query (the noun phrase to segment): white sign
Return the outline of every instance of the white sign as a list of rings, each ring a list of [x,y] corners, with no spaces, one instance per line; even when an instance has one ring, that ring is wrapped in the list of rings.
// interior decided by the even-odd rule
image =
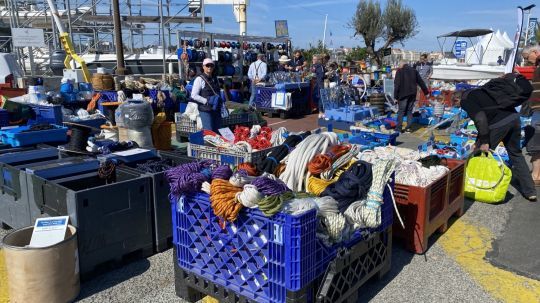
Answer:
[[[11,28],[13,47],[45,47],[44,37],[44,33],[43,29],[23,28]]]
[[[228,141],[230,142],[234,142],[235,138],[235,137],[232,131],[228,127],[226,128],[221,128],[218,130],[221,135]]]
[[[62,216],[60,217],[38,218],[35,223],[29,247],[46,247],[51,246],[63,241],[65,238],[68,223],[69,219],[69,216]]]

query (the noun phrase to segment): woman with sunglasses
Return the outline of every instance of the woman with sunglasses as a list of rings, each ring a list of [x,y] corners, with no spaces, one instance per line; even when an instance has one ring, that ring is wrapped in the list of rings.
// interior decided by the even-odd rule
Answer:
[[[215,132],[219,130],[221,122],[221,111],[222,101],[220,95],[220,88],[218,80],[214,73],[215,65],[212,59],[206,58],[203,62],[203,73],[196,77],[194,81],[191,96],[192,100],[197,103],[203,129],[211,130]]]

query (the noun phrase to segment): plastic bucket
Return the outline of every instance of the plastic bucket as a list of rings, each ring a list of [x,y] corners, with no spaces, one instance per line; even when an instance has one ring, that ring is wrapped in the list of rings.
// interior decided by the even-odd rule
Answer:
[[[26,248],[30,241],[34,227],[28,227],[16,230],[3,238],[2,243],[4,252],[9,288],[9,294],[10,302],[71,302],[77,297],[80,291],[79,266],[77,240],[77,231],[74,226],[68,225],[65,240],[52,246],[40,248]]]

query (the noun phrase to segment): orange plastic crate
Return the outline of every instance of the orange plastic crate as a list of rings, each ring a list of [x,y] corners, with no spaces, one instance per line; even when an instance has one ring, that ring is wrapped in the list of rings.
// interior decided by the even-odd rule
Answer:
[[[443,176],[433,183],[426,187],[421,187],[405,185],[396,183],[394,193],[398,209],[404,222],[405,228],[400,225],[399,220],[395,217],[394,224],[394,236],[405,244],[406,249],[416,253],[424,253],[429,246],[429,237],[437,231],[442,232],[446,232],[448,225],[448,220],[454,215],[461,216],[463,212],[464,198],[464,162],[459,160],[448,159],[448,165],[450,172]]]

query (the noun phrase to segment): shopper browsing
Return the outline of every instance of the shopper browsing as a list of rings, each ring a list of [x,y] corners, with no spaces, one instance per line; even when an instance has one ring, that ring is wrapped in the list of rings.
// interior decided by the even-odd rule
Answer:
[[[250,66],[248,72],[248,77],[251,82],[251,94],[249,102],[249,106],[253,106],[256,96],[257,89],[256,91],[256,86],[260,83],[265,81],[267,74],[267,64],[264,62],[265,58],[265,54],[257,54],[257,61],[253,62]]]
[[[215,65],[212,59],[206,58],[203,62],[203,73],[196,77],[194,81],[191,96],[192,101],[197,103],[203,129],[211,130],[217,132],[220,127],[221,121],[221,112],[222,100],[220,94],[220,88],[218,80],[214,73]]]
[[[478,131],[477,141],[475,146],[477,150],[484,152],[494,149],[502,142],[506,149],[512,165],[512,173],[519,182],[521,194],[530,201],[536,201],[537,196],[536,189],[527,164],[521,150],[521,125],[519,115],[515,108],[527,100],[531,95],[533,89],[529,81],[520,75],[508,74],[500,78],[491,80],[480,88],[464,91],[460,97],[461,106],[473,120]]]
[[[287,57],[289,56],[283,55],[278,59],[279,64],[277,67],[277,71],[284,72],[288,72],[293,70],[293,66],[292,68],[289,63],[292,60]]]
[[[293,64],[295,71],[300,72],[301,72],[307,67],[307,63],[304,58],[302,52],[299,50],[298,50],[294,52]]]
[[[417,92],[417,84],[421,88],[424,94],[428,96],[428,90],[418,71],[409,66],[406,61],[400,61],[400,67],[396,73],[394,81],[394,97],[398,103],[398,113],[396,130],[402,132],[403,117],[407,115],[407,127],[406,132],[410,132]]]

